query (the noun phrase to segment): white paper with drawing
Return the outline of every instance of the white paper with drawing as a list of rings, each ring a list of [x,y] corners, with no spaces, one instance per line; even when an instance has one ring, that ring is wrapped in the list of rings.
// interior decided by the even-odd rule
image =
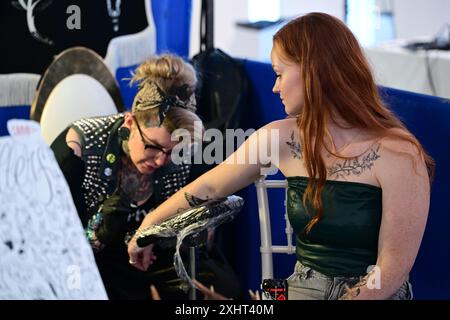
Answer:
[[[21,120],[8,123],[8,129],[12,136],[0,138],[0,289],[0,299],[108,299],[91,250],[85,238],[82,226],[77,214],[68,186],[51,150],[41,138],[39,126],[36,122]]]

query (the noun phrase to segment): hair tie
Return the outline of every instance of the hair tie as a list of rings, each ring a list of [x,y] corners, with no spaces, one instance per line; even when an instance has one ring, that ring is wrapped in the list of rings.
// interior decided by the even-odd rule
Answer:
[[[175,106],[188,110],[188,103],[181,100],[178,96],[174,95],[169,95],[163,92],[155,82],[151,81],[147,81],[142,84],[135,98],[133,103],[132,110],[138,112],[159,108],[159,117],[160,125],[162,124],[170,109],[170,108]]]

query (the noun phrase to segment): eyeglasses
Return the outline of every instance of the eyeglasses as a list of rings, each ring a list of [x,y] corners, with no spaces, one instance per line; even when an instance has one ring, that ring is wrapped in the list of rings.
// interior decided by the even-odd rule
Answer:
[[[145,150],[150,150],[158,152],[158,155],[163,154],[164,154],[167,156],[169,156],[171,152],[171,150],[167,151],[164,150],[163,147],[153,144],[146,142],[144,137],[145,137],[136,118],[133,115],[133,118],[135,122],[137,127]]]

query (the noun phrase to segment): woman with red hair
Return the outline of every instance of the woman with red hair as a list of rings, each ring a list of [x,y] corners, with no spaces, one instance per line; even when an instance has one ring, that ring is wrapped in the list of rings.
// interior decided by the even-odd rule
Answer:
[[[368,64],[360,46],[352,33],[340,20],[324,13],[311,13],[293,20],[275,34],[271,56],[273,68],[277,76],[273,91],[279,94],[289,118],[267,124],[251,136],[229,159],[179,191],[145,218],[128,249],[130,259],[137,268],[147,269],[152,260],[152,246],[138,247],[135,240],[143,230],[176,214],[178,210],[188,208],[193,198],[212,199],[224,197],[252,183],[260,176],[262,168],[268,165],[263,159],[238,163],[234,160],[238,154],[248,160],[260,154],[255,145],[272,151],[275,144],[279,151],[270,155],[270,164],[278,167],[288,179],[287,205],[289,218],[295,232],[297,261],[294,272],[288,280],[288,299],[413,299],[408,276],[418,252],[427,220],[430,196],[430,184],[434,163],[417,140],[382,102]],[[263,139],[263,131],[278,131],[278,139]]]

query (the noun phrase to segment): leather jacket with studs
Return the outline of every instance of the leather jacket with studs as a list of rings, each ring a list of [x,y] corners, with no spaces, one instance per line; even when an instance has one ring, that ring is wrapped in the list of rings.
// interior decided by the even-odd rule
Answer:
[[[100,228],[104,218],[101,212],[102,204],[117,190],[117,179],[121,164],[121,139],[117,133],[124,120],[124,113],[110,116],[82,119],[75,122],[62,133],[58,137],[51,145],[61,169],[69,185],[76,207],[84,228],[93,248],[100,251],[105,244],[97,239],[96,231]],[[177,165],[171,163],[155,171],[152,178],[153,188],[153,194],[147,202],[140,206],[131,207],[128,216],[124,221],[125,225],[118,234],[113,236],[118,242],[122,243],[127,233],[135,230],[140,224],[146,214],[163,202],[177,191],[203,173],[207,168],[201,165],[185,164]],[[80,135],[82,154],[81,160],[68,146],[65,139],[68,129],[72,128]]]

